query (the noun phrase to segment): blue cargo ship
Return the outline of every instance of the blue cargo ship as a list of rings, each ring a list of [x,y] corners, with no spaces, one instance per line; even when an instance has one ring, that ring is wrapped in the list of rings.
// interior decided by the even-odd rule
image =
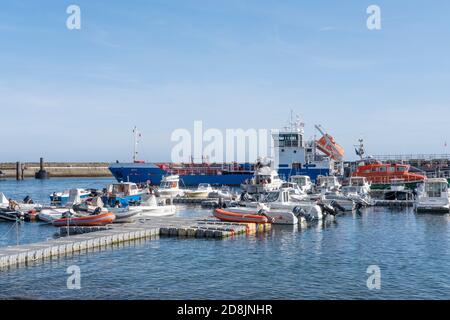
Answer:
[[[180,176],[181,185],[189,186],[196,186],[200,183],[208,183],[212,185],[223,185],[238,186],[246,180],[253,177],[255,165],[250,163],[148,163],[140,161],[135,161],[131,163],[121,163],[117,162],[110,165],[109,169],[115,178],[120,182],[149,183],[153,185],[159,185],[164,176],[175,174]],[[275,156],[278,160],[276,169],[280,177],[285,180],[294,175],[308,175],[314,182],[319,175],[331,175],[341,171],[340,155],[333,154],[334,140],[328,134],[324,134],[321,140],[304,141],[304,124],[298,121],[288,127],[273,134]]]

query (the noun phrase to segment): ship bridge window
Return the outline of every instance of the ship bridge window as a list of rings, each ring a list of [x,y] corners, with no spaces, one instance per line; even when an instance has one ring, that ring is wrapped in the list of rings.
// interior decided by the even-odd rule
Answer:
[[[279,134],[278,137],[278,147],[299,147],[302,143],[302,139],[301,135],[295,134]]]
[[[372,167],[372,172],[378,172],[378,168],[374,167],[373,169]]]
[[[397,167],[397,171],[400,172],[406,172],[406,167]]]
[[[382,172],[386,172],[387,170],[387,168],[385,167],[379,167],[379,171]]]
[[[389,167],[389,172],[395,172],[395,167]]]

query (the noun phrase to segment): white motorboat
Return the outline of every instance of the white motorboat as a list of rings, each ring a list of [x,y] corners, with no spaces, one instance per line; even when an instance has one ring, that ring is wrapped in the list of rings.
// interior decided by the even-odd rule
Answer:
[[[316,188],[319,193],[333,192],[338,191],[340,190],[342,185],[341,184],[336,176],[318,176],[317,180],[317,184]]]
[[[13,210],[9,208],[0,208],[0,222],[3,221],[15,222],[20,221],[24,219],[24,215],[21,211]]]
[[[450,201],[449,186],[448,181],[444,178],[433,178],[425,180],[423,184],[419,189],[418,196],[415,203],[415,210],[418,212],[441,213],[450,213]]]
[[[295,213],[301,213],[306,216],[311,220],[318,220],[324,218],[324,215],[321,207],[315,202],[307,200],[301,201],[296,201],[291,198],[291,195],[295,195],[295,190],[291,188],[284,188],[276,191],[272,191],[268,193],[264,198],[262,202],[268,206],[270,210],[274,210],[278,209],[287,210],[291,211]],[[255,202],[241,202],[241,204],[247,207],[258,207],[260,204],[260,202],[253,201]]]
[[[63,215],[71,210],[75,206],[82,204],[84,200],[81,196],[86,193],[84,193],[84,189],[72,189],[67,192],[69,197],[65,201],[65,206],[54,206],[42,208],[37,216],[39,220],[46,222],[51,222],[55,220],[61,219]],[[98,200],[102,200],[98,198]],[[88,206],[88,204],[85,205]]]
[[[256,171],[255,169],[254,175],[251,179],[244,182],[241,186],[242,190],[247,193],[252,194],[266,193],[271,191],[278,190],[281,186],[284,181],[279,177],[278,172],[271,167],[269,162],[264,162],[261,160],[259,160],[256,166]]]
[[[106,193],[102,197],[103,202],[110,207],[115,207],[118,203],[123,207],[127,206],[129,202],[133,202],[140,201],[142,195],[148,192],[148,188],[140,188],[136,183],[128,182],[121,182],[107,185],[106,189]]]
[[[8,199],[3,193],[0,193],[0,208],[5,209],[9,208],[13,210],[24,212],[26,212],[32,210],[40,210],[42,207],[42,205],[33,203],[31,199],[27,196],[24,200],[26,201],[16,201]],[[10,207],[12,206],[13,208]]]
[[[71,190],[65,190],[67,191],[59,192],[55,192],[49,195],[51,204],[56,205],[64,205],[68,202],[70,198],[70,194]],[[91,196],[91,191],[86,189],[78,188],[78,192],[81,199],[85,199]]]
[[[342,210],[340,211],[352,211],[356,209],[356,196],[353,197],[344,195],[339,192],[326,192],[328,193],[323,193],[311,196],[311,200],[317,200],[322,202],[323,203],[333,206],[338,205],[336,206]]]
[[[228,186],[223,186],[219,189],[216,189],[209,193],[209,198],[213,198],[215,199],[219,198],[229,200],[235,198],[236,196],[231,190]]]
[[[134,221],[142,214],[143,210],[138,206],[129,206],[125,208],[109,208],[109,211],[115,214],[116,218],[113,223],[129,223]]]
[[[282,189],[288,188],[292,189],[290,192],[290,199],[293,201],[307,201],[309,200],[309,196],[299,187],[297,183],[291,182],[283,182],[281,186]]]
[[[178,175],[171,175],[163,177],[159,187],[155,192],[158,196],[163,197],[179,197],[184,195],[184,190],[179,188],[179,180],[180,180]]]
[[[39,213],[37,216],[40,221],[46,222],[50,223],[55,220],[61,219],[64,213],[66,213],[71,210],[69,209],[71,208],[59,207],[61,208],[54,207],[52,208],[43,208]]]
[[[288,225],[294,225],[298,224],[299,220],[295,214],[291,210],[271,209],[263,204],[259,203],[256,208],[246,207],[230,207],[222,209],[218,209],[214,210],[214,216],[224,221],[237,222],[250,222],[261,223],[268,222],[273,224]]]
[[[209,194],[214,191],[210,185],[211,184],[205,183],[200,183],[198,186],[198,188],[193,190],[185,190],[185,196],[189,198],[208,198]]]
[[[294,175],[290,177],[290,182],[296,183],[302,192],[307,193],[311,193],[313,190],[314,185],[313,184],[309,176],[301,175]]]
[[[349,184],[341,188],[342,193],[346,195],[349,194],[356,194],[363,197],[369,197],[370,195],[371,184],[368,181],[366,177],[351,177],[349,180]]]
[[[176,206],[172,204],[167,204],[168,199],[161,198],[159,199],[154,195],[150,194],[142,195],[142,199],[139,205],[135,206],[129,206],[132,208],[139,208],[141,211],[139,216],[148,217],[153,217],[170,216],[176,214]]]

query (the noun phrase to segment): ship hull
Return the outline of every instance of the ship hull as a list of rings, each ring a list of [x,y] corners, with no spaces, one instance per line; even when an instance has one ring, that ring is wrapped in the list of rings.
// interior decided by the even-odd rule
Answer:
[[[152,185],[159,185],[163,177],[172,173],[162,169],[158,166],[153,164],[131,163],[114,163],[109,168],[114,177],[120,182],[148,183]],[[185,175],[179,174],[181,185],[188,186],[197,186],[201,183],[207,183],[211,185],[218,185],[239,186],[247,180],[253,178],[253,172],[246,171],[244,172],[235,173],[209,174],[193,174]],[[292,175],[305,175],[309,176],[314,182],[319,175],[330,175],[330,169],[310,168],[296,169],[282,169],[277,170],[281,178],[287,180]]]

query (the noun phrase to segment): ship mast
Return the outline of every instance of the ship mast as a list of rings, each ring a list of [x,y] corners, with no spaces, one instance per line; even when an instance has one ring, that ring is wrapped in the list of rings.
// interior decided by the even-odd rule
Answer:
[[[356,153],[361,159],[362,160],[364,159],[365,151],[364,145],[363,143],[363,139],[358,139],[359,145],[355,145],[355,149]]]
[[[140,135],[140,133],[138,131],[136,125],[133,130],[133,162],[135,163],[137,160],[138,151],[137,150],[138,142],[138,138]]]

